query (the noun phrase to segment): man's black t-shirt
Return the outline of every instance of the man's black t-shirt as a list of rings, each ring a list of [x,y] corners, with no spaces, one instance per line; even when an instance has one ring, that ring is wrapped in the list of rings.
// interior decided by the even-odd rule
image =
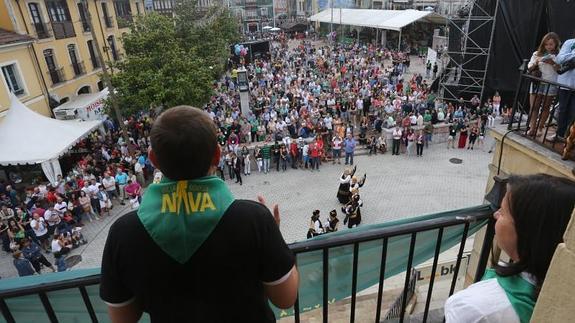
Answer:
[[[278,283],[289,274],[294,264],[294,256],[285,243],[270,211],[261,204],[246,200],[236,200],[231,204],[212,233],[187,263],[181,264],[167,255],[151,238],[135,212],[131,212],[118,219],[110,229],[103,256],[100,294],[103,300],[112,306],[134,300],[142,310],[149,313],[153,322],[274,322],[275,318],[264,295],[264,283]]]

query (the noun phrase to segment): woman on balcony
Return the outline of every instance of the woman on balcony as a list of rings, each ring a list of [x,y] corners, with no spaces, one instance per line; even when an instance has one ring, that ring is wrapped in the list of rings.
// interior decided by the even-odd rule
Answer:
[[[560,50],[560,39],[556,33],[550,32],[544,36],[537,50],[533,54],[528,65],[528,70],[531,75],[538,77],[545,81],[557,82],[557,70],[560,66],[553,61]],[[539,133],[542,129],[549,116],[550,107],[557,93],[557,87],[543,82],[532,82],[530,89],[530,103],[529,130],[528,135],[531,136],[539,135]]]
[[[524,176],[511,176],[500,209],[494,214],[496,221],[495,228],[497,244],[512,260],[507,264],[498,263],[486,271],[482,281],[474,284],[450,297],[445,304],[445,322],[529,322],[538,296],[557,245],[563,241],[563,236],[571,216],[575,202],[575,182],[565,178],[556,177],[545,174]]]

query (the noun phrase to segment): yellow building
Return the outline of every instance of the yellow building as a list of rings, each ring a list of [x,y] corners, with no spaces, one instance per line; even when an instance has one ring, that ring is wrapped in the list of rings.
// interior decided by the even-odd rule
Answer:
[[[9,108],[9,92],[13,92],[26,105],[36,111],[45,115],[50,115],[50,111],[47,98],[44,94],[45,90],[41,81],[40,71],[35,63],[32,46],[34,39],[26,35],[20,35],[15,33],[0,29],[0,68],[2,72],[0,88],[0,115],[4,111]]]
[[[99,92],[104,86],[100,78],[101,67],[97,58],[97,52],[87,19],[87,9],[91,15],[93,27],[105,61],[121,60],[123,51],[121,40],[122,34],[128,32],[127,22],[132,20],[134,16],[144,13],[144,0],[5,0],[0,3],[0,31],[15,38],[20,35],[22,39],[16,44],[4,45],[0,36],[0,66],[15,66],[13,76],[3,73],[3,85],[0,91],[0,113],[8,107],[8,91],[14,91],[26,105],[47,116],[51,115],[51,108],[73,99],[79,94]],[[17,82],[16,87],[20,86],[24,88],[24,93],[20,90],[15,91],[9,82]]]

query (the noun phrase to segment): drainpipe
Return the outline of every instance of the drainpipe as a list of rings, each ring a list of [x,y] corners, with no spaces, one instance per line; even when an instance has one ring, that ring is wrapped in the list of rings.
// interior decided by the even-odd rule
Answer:
[[[94,4],[98,19],[99,25],[103,39],[104,44],[106,44],[107,40],[102,24],[100,13],[98,9],[97,0],[94,0]],[[109,62],[110,60],[111,62],[111,58],[109,54],[109,50],[106,50],[105,52]],[[86,0],[86,11],[89,12],[88,2]],[[92,33],[94,39],[95,39],[95,33]],[[107,47],[109,46],[105,45],[106,48],[109,48]],[[97,42],[96,41],[96,40],[93,41]]]
[[[33,62],[34,68],[37,73],[40,77],[41,84],[44,94],[44,98],[49,109],[52,118],[56,118],[50,105],[50,99],[49,101],[50,96],[46,82],[39,63],[34,44],[34,41],[28,46],[28,50],[32,52]],[[30,32],[24,16],[22,8],[21,8],[19,0],[15,0],[22,20],[27,34],[30,35]]]

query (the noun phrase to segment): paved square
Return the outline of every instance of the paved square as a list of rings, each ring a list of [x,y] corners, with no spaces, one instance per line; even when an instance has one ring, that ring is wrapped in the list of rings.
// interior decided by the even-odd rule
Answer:
[[[424,150],[422,157],[393,156],[389,153],[375,156],[356,156],[357,175],[367,174],[367,180],[360,192],[364,205],[362,209],[362,224],[369,224],[476,205],[482,203],[488,173],[488,165],[493,155],[481,150],[447,149],[445,144],[435,144]],[[243,176],[243,187],[227,179],[228,184],[236,198],[255,199],[260,194],[265,197],[269,204],[279,203],[281,217],[281,230],[287,243],[305,240],[312,210],[320,209],[322,222],[326,220],[330,210],[336,209],[342,221],[341,206],[336,198],[340,175],[345,166],[325,162],[318,171],[288,169],[286,172],[273,170],[268,174],[261,174],[254,172],[249,176]],[[129,211],[129,207],[117,205],[112,212],[112,216],[90,223],[86,223],[83,232],[89,243],[73,251],[72,254],[81,254],[83,260],[72,269],[100,267],[102,253],[109,227],[118,216]],[[4,278],[18,276],[9,253],[1,252],[0,263],[0,276]],[[463,160],[463,164],[451,164],[449,158],[459,158]],[[490,146],[491,138],[487,138],[486,147]],[[47,255],[48,260],[53,261],[53,255]],[[342,224],[339,229],[347,230]]]

